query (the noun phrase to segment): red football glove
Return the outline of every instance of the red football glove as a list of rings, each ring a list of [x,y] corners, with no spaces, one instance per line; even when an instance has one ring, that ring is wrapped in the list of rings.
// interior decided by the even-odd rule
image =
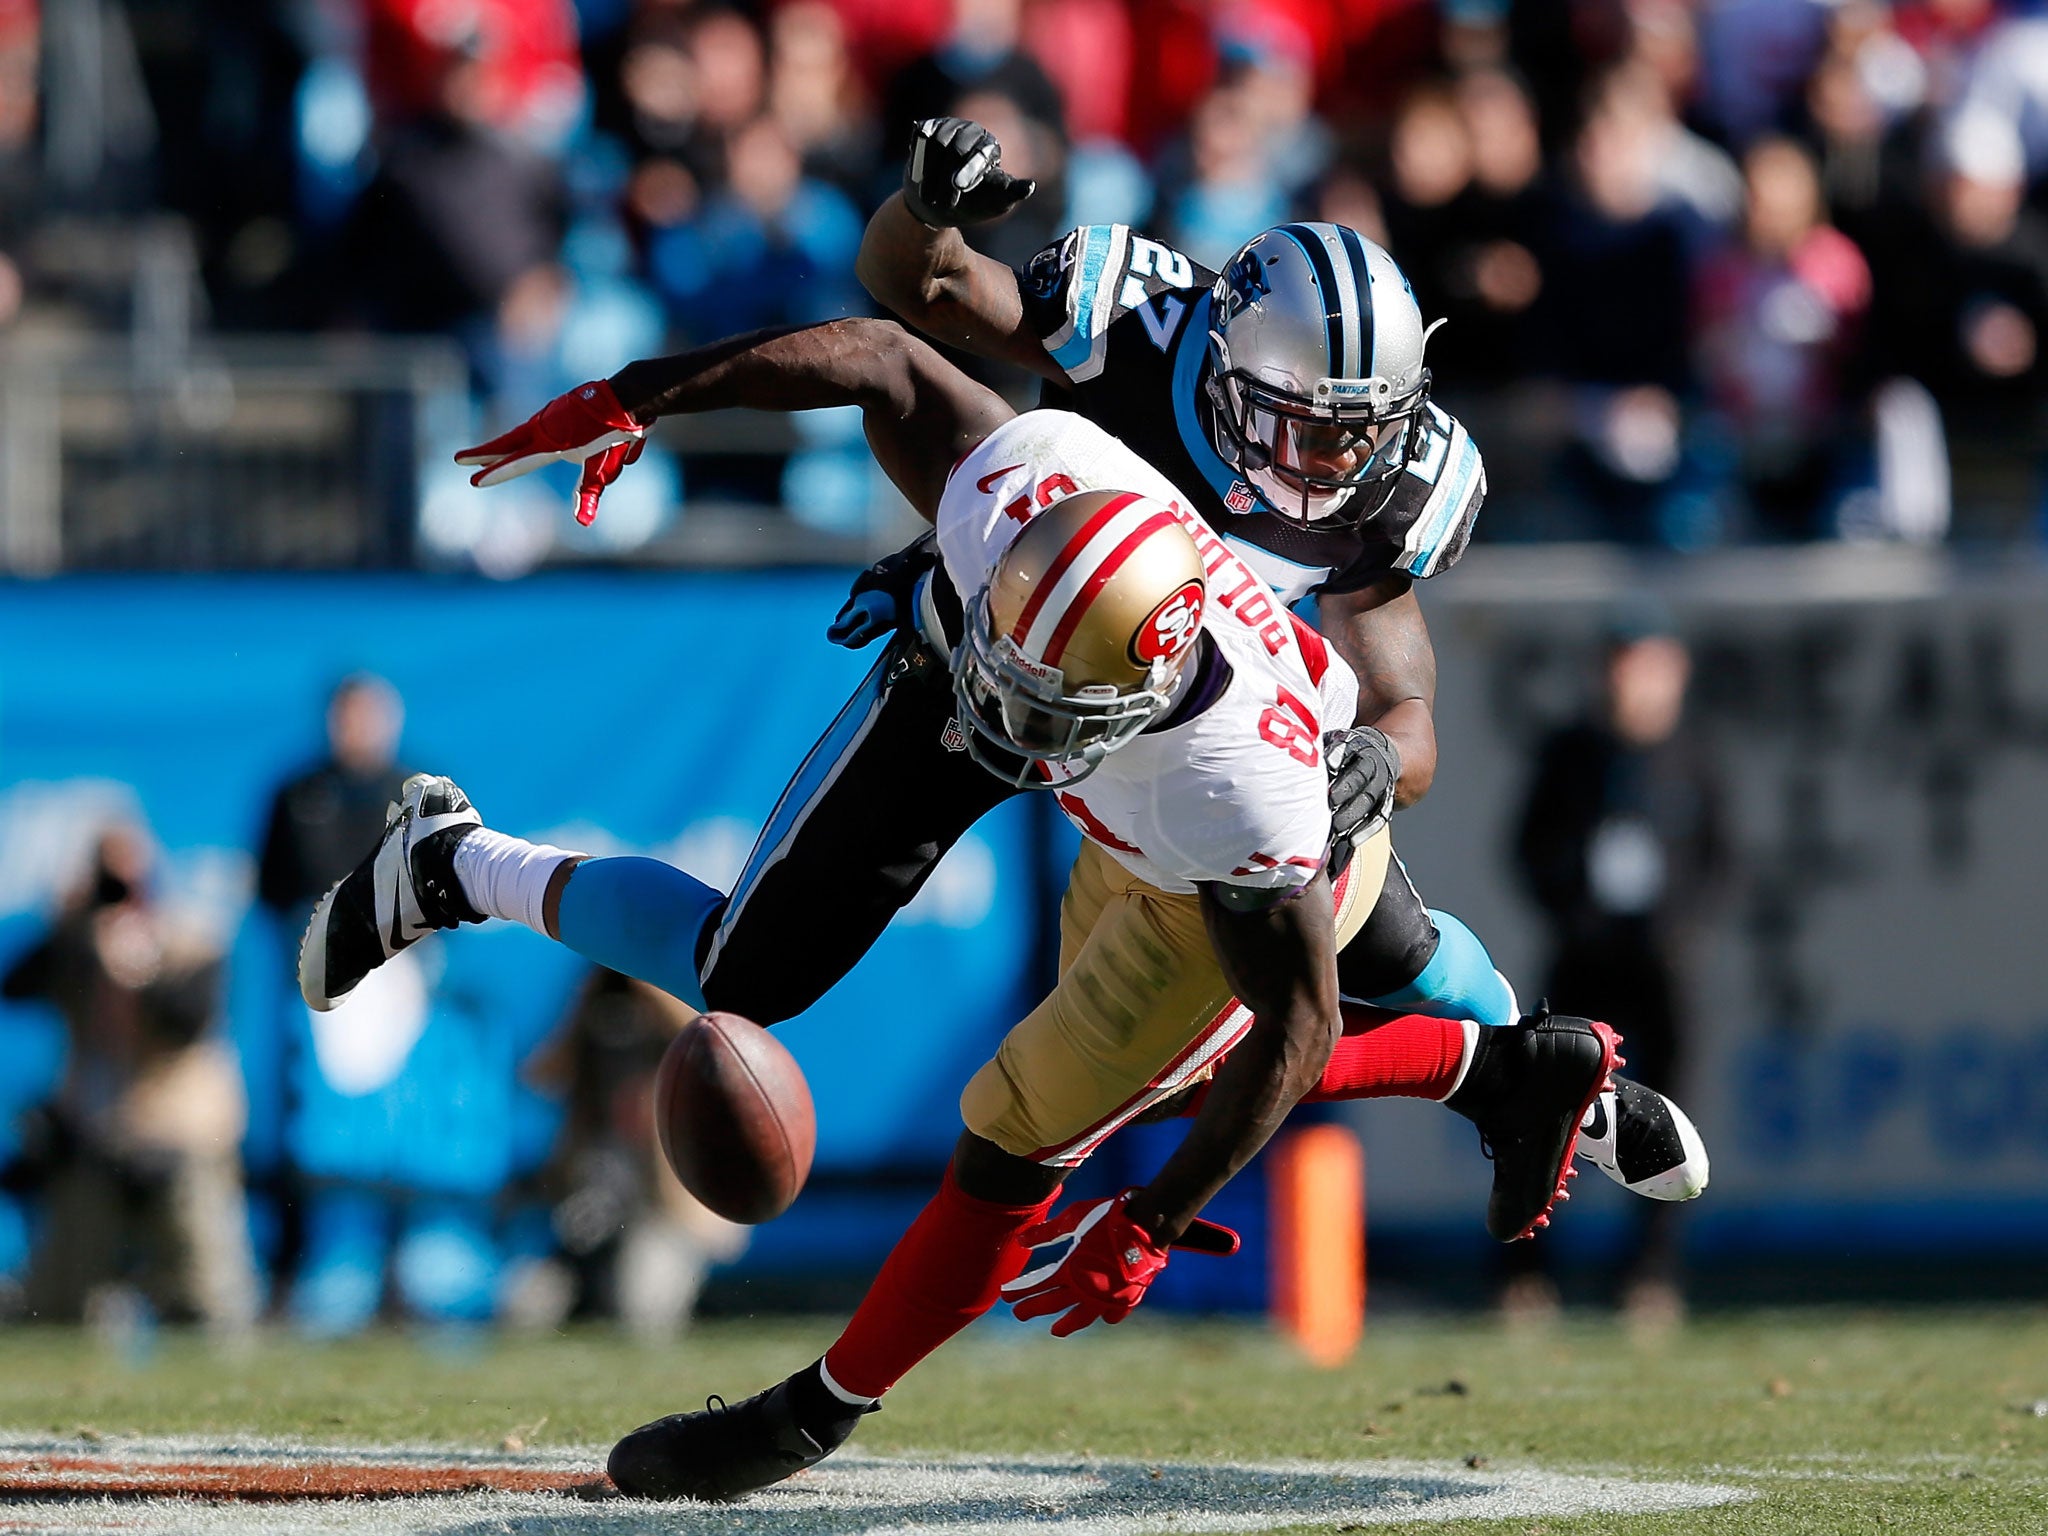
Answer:
[[[455,461],[462,466],[481,466],[471,478],[472,486],[489,487],[558,461],[580,462],[585,466],[577,489],[575,509],[578,522],[587,525],[594,521],[602,491],[643,451],[646,428],[621,406],[608,381],[598,380],[585,383],[555,398],[524,423],[485,443],[459,452]]]
[[[1098,1321],[1116,1324],[1129,1315],[1142,1300],[1149,1285],[1166,1264],[1169,1253],[1127,1215],[1126,1205],[1135,1188],[1110,1198],[1069,1206],[1056,1216],[1022,1232],[1018,1240],[1031,1249],[1067,1241],[1065,1252],[1027,1271],[1001,1289],[1020,1321],[1061,1313],[1050,1327],[1054,1337],[1067,1337]],[[1236,1252],[1240,1241],[1233,1230],[1198,1219],[1172,1247],[1228,1255]]]

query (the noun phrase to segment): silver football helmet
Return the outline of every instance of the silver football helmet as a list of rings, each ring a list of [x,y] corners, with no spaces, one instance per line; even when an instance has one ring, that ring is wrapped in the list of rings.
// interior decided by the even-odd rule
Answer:
[[[1309,523],[1336,517],[1363,522],[1387,504],[1397,475],[1414,452],[1431,378],[1422,358],[1428,337],[1411,286],[1387,250],[1346,227],[1327,223],[1291,223],[1262,232],[1232,256],[1214,284],[1207,391],[1217,449],[1280,512]]]

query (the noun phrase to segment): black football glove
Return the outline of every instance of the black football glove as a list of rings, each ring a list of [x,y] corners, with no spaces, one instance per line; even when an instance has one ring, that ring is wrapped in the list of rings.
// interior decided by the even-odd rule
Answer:
[[[1368,725],[1326,733],[1323,739],[1326,763],[1330,775],[1329,796],[1334,840],[1340,845],[1356,841],[1391,815],[1402,765],[1398,748],[1382,731]]]
[[[936,566],[937,556],[934,533],[927,531],[911,544],[868,567],[857,576],[844,605],[828,627],[826,636],[833,644],[858,650],[897,630],[915,629],[912,600],[917,581]]]
[[[914,129],[912,147],[905,167],[903,187],[906,205],[918,220],[934,228],[985,222],[1005,214],[1033,193],[1036,181],[1011,177],[1000,168],[1001,148],[993,134],[979,124],[962,118],[946,117],[923,120]]]

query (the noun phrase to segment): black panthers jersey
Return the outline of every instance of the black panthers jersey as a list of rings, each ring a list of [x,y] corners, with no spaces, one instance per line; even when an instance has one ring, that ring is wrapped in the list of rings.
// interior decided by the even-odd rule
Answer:
[[[1192,498],[1203,515],[1289,604],[1311,592],[1352,592],[1396,573],[1425,578],[1453,565],[1466,546],[1487,486],[1479,453],[1461,424],[1431,404],[1415,451],[1385,507],[1358,526],[1336,522],[1308,525],[1270,510],[1251,483],[1223,459],[1197,408],[1210,326],[1212,274],[1179,252],[1116,224],[1078,227],[1040,252],[1018,276],[1026,316],[1070,384],[1046,386],[1043,405],[1073,410],[1112,432]]]

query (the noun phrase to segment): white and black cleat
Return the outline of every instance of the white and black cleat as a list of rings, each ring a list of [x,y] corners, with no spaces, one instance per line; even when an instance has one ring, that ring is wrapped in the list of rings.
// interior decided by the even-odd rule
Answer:
[[[1708,1154],[1696,1128],[1681,1108],[1663,1095],[1627,1079],[1615,1077],[1611,1091],[1602,1091],[1586,1114],[1577,1143],[1577,1154],[1634,1194],[1662,1201],[1692,1200],[1707,1188],[1710,1171]]]
[[[480,817],[464,793],[448,778],[416,773],[402,784],[399,800],[388,809],[386,827],[374,851],[319,899],[298,953],[301,995],[312,1010],[324,1012],[335,1008],[372,970],[431,931],[483,920],[462,894],[453,869],[453,848],[468,829],[480,825]]]

